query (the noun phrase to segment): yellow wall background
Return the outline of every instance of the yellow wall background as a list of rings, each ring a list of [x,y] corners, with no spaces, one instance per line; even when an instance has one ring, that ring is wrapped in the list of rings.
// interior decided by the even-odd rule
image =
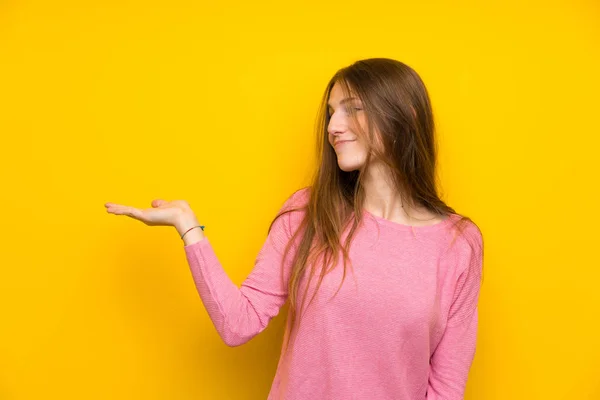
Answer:
[[[0,1],[0,154],[2,234],[0,260],[0,399],[266,399],[281,345],[285,308],[264,332],[243,347],[229,348],[221,342],[193,286],[181,242],[173,227],[148,227],[132,219],[106,214],[103,204],[108,201],[148,208],[153,198],[184,198],[192,204],[231,279],[240,284],[250,271],[271,219],[290,193],[308,183],[313,161],[313,126],[318,102],[326,83],[335,70],[363,57],[393,57],[410,64],[422,75],[431,93],[440,134],[440,171],[445,199],[458,211],[472,217],[483,230],[486,247],[485,278],[481,296],[479,344],[467,388],[467,400],[600,399],[599,194],[600,4],[596,1],[411,2],[399,1],[207,2],[203,1]]]

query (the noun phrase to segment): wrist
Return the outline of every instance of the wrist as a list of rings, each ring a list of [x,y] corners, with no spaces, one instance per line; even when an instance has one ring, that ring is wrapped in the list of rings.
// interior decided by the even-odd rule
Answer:
[[[199,227],[193,227],[186,233],[184,232],[182,240],[183,240],[185,246],[191,245],[201,241],[205,239],[205,236],[202,229]]]
[[[191,228],[200,225],[200,224],[195,216],[196,215],[184,215],[173,225],[176,229],[180,236],[182,235]]]

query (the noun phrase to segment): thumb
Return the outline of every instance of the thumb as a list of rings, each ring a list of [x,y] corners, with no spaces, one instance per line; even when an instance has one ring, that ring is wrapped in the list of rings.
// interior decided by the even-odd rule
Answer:
[[[151,205],[156,208],[162,206],[162,205],[167,203],[168,202],[162,199],[156,199],[152,201]]]

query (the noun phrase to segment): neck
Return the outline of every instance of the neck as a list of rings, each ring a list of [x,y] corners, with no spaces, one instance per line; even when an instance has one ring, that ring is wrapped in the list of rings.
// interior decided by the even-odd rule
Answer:
[[[402,202],[401,194],[395,186],[391,178],[391,174],[385,166],[379,163],[375,163],[370,165],[364,178],[363,183],[365,191],[365,201],[364,208],[369,212],[377,216],[394,221],[406,224],[410,224],[416,221],[426,221],[432,219],[432,214],[422,207],[420,207],[411,202]]]

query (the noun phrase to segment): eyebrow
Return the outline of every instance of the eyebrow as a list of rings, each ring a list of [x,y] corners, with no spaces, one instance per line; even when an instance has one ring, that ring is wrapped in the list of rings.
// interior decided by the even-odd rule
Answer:
[[[355,97],[347,97],[349,98],[345,98],[340,101],[340,105],[353,100],[360,100],[359,98]],[[328,101],[327,105],[330,107],[332,107],[332,106]]]

